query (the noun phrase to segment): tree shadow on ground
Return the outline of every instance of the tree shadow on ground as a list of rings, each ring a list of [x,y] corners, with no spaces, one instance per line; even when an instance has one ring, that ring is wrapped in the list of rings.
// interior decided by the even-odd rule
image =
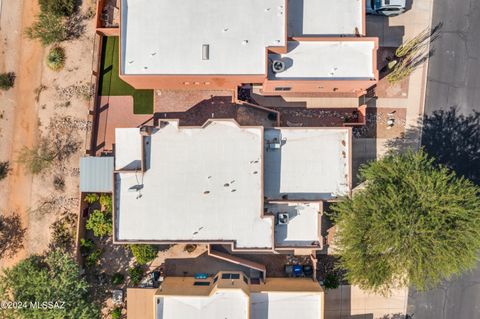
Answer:
[[[24,247],[23,243],[26,231],[26,228],[22,228],[22,223],[20,217],[16,212],[8,216],[0,216],[0,258],[5,257],[10,258],[16,255],[16,253]]]
[[[394,313],[396,314],[389,314],[385,315],[379,319],[411,319],[412,317],[411,315],[399,313]]]
[[[452,107],[448,110],[441,110],[433,112],[431,115],[424,117],[423,121],[419,121],[417,127],[407,130],[404,135],[400,138],[391,141],[387,144],[392,150],[400,152],[412,147],[411,142],[421,133],[422,139],[421,143],[424,149],[430,156],[434,157],[437,164],[443,165],[455,171],[458,175],[466,177],[478,185],[480,185],[480,112],[475,110],[471,113],[467,115],[458,113],[455,107]]]

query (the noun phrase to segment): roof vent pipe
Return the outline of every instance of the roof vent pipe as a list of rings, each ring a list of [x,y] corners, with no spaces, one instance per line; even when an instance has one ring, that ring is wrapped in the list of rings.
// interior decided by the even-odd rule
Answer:
[[[284,71],[285,71],[286,67],[285,62],[284,62],[281,60],[273,60],[272,65],[272,71],[275,73],[280,73]]]
[[[209,60],[209,44],[203,44],[202,47],[202,60]]]

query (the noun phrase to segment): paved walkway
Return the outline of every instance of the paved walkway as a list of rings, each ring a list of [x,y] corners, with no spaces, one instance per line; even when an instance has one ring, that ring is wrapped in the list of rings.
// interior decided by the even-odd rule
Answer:
[[[423,30],[430,26],[433,4],[433,0],[415,0],[406,2],[411,2],[411,9],[403,14],[396,17],[389,18],[374,16],[367,16],[367,36],[378,36],[380,46],[389,47],[397,47],[406,40],[411,39]],[[412,73],[408,82],[408,94],[404,96],[392,98],[379,98],[369,102],[376,108],[387,107],[393,110],[398,109],[405,109],[406,114],[405,119],[405,130],[418,126],[418,122],[423,116],[425,97],[425,87],[428,62],[419,67]],[[354,165],[358,166],[366,159],[373,159],[386,153],[388,149],[386,144],[390,139],[378,137],[375,139],[356,139],[354,145],[354,156],[357,155],[354,159]],[[413,145],[419,146],[419,136],[408,136],[413,140]],[[387,125],[381,123],[378,125]]]

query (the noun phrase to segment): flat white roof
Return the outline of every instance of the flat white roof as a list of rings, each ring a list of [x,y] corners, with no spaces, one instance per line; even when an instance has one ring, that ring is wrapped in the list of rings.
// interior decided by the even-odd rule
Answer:
[[[322,318],[323,309],[322,308],[322,295],[317,293],[289,292],[267,292],[263,293],[250,293],[251,317],[253,319],[289,319],[293,318],[310,319],[317,319]]]
[[[202,128],[178,128],[176,120],[172,122],[153,133],[145,144],[147,169],[144,174],[128,172],[117,174],[115,183],[116,205],[116,234],[118,240],[135,241],[146,240],[157,241],[206,240],[236,241],[237,248],[273,248],[273,222],[271,218],[262,218],[263,206],[263,196],[261,191],[263,175],[262,168],[262,127],[239,127],[234,121],[210,121]],[[117,129],[116,138],[116,145],[123,145],[139,135],[139,129],[125,131],[125,135],[117,133],[123,129]],[[116,149],[128,152],[133,152],[126,146]]]
[[[224,289],[216,291],[212,296],[173,296],[157,297],[156,310],[156,319],[174,319],[185,318],[208,319],[216,318],[241,319],[248,319],[248,308],[249,298],[242,290],[236,289]]]
[[[286,0],[122,0],[122,73],[127,74],[216,74],[220,75],[251,74],[265,74],[265,48],[271,46],[285,46],[285,18]],[[208,45],[209,60],[203,59],[203,45]]]
[[[359,41],[288,41],[288,53],[280,55],[278,54],[268,54],[271,60],[279,59],[284,61],[286,66],[285,71],[278,73],[273,73],[269,67],[269,79],[276,79],[340,79],[344,80],[353,79],[373,79],[375,76],[374,71],[373,58],[375,43],[373,40],[363,40]]]
[[[299,202],[291,203],[281,203],[269,204],[267,207],[269,213],[273,213],[276,217],[279,213],[287,213],[289,217],[288,224],[282,224],[276,223],[275,228],[275,242],[276,246],[299,246],[303,247],[307,246],[311,246],[313,242],[320,242],[319,225],[319,219],[320,205],[318,202],[310,203],[303,203]]]
[[[275,129],[265,129],[264,135],[265,141],[265,151],[264,155],[265,165],[265,197],[272,199],[280,199],[286,194],[290,200],[311,200],[328,199],[349,194],[350,166],[350,151],[349,130],[345,128],[277,128]],[[268,141],[282,141],[280,149],[269,148]]]
[[[288,0],[288,33],[290,37],[317,36],[354,35],[358,33],[364,34],[363,23],[364,15],[363,0],[336,0],[332,1],[320,0]]]
[[[139,170],[141,167],[141,159],[142,139],[138,128],[116,128],[115,131],[116,136],[116,140],[121,141],[121,143],[115,145],[115,170]]]

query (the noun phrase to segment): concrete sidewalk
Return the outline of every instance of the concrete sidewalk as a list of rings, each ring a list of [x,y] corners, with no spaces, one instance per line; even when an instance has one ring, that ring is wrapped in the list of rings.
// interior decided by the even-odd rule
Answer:
[[[392,291],[390,296],[386,297],[376,294],[369,293],[362,290],[356,286],[344,285],[332,290],[326,290],[325,295],[325,319],[366,319],[389,318],[393,315],[401,316],[405,314],[408,296],[408,289],[399,289]]]
[[[433,6],[433,0],[415,0],[411,1],[407,0],[411,7],[407,12],[396,17],[389,18],[377,16],[367,16],[367,36],[378,36],[380,47],[397,47],[405,41],[412,38],[430,26]],[[428,66],[428,62],[416,69],[411,75],[408,82],[408,95],[395,98],[380,98],[373,99],[368,102],[369,107],[400,109],[406,109],[406,118],[401,120],[405,122],[405,131],[418,126],[418,122],[423,116],[425,100],[425,90]],[[386,145],[389,139],[376,137],[378,138],[358,138],[354,140],[353,162],[354,168],[369,160],[372,160],[385,154],[388,150]],[[415,134],[410,136],[412,145],[416,146],[420,146],[420,134]],[[386,128],[386,122],[379,121],[376,126],[385,125],[381,129]]]

